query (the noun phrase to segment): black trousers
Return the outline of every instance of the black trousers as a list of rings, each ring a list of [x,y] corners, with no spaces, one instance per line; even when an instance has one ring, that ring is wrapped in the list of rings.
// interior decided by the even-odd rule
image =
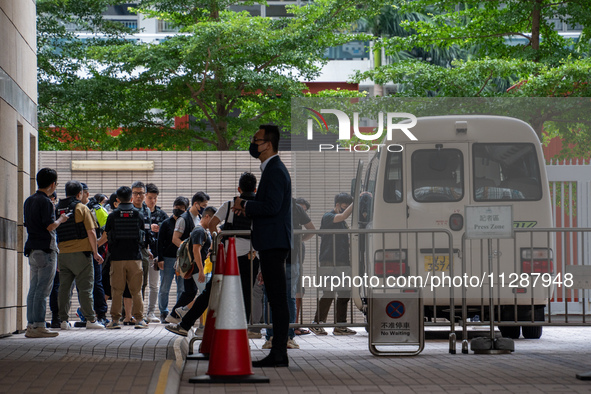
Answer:
[[[191,277],[188,279],[183,279],[184,289],[172,310],[171,315],[177,318],[180,317],[174,312],[175,308],[183,307],[187,305],[194,300],[198,289],[194,279]]]
[[[287,296],[285,266],[285,261],[288,255],[289,249],[284,249],[278,248],[259,251],[260,261],[260,265],[264,283],[273,318],[273,338],[271,352],[279,355],[283,355],[287,353],[287,346],[289,323],[289,314]]]
[[[185,315],[180,323],[181,327],[188,331],[205,311],[208,308],[211,292],[213,275],[208,281],[204,290],[195,300],[194,304],[191,308]]]

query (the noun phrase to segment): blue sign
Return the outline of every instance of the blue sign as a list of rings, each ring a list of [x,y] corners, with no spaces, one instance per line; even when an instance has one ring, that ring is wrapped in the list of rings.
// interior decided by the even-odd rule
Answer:
[[[399,301],[391,301],[386,307],[386,312],[387,314],[390,318],[397,319],[403,316],[405,312],[405,307],[403,303]]]

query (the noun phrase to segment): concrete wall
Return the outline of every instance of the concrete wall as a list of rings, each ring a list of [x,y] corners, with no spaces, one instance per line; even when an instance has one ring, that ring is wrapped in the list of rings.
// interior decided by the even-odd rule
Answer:
[[[22,223],[22,208],[24,199],[35,189],[34,181],[37,157],[37,124],[36,113],[37,103],[35,5],[35,0],[0,0],[0,336],[22,329],[26,326],[26,297],[28,289],[29,274],[28,265],[22,254],[24,233]]]

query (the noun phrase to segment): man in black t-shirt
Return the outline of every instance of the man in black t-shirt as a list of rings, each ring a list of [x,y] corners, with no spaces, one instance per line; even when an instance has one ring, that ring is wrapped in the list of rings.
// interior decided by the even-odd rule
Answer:
[[[193,245],[193,253],[194,265],[193,276],[190,280],[185,280],[185,287],[192,281],[195,283],[205,283],[206,277],[204,271],[204,263],[209,253],[212,240],[209,232],[207,229],[210,221],[217,211],[214,207],[207,207],[203,212],[202,219],[195,227],[191,233],[191,241]],[[190,329],[204,312],[208,307],[212,284],[211,277],[207,280],[205,288],[197,298],[178,324],[171,323],[165,327],[167,330],[178,335],[186,336]],[[183,306],[177,303],[176,308]]]
[[[57,187],[57,173],[54,169],[44,168],[37,173],[36,178],[38,189],[35,194],[27,198],[24,204],[24,225],[27,230],[28,237],[25,243],[24,254],[29,259],[30,273],[30,285],[27,300],[27,328],[25,336],[31,338],[53,337],[58,336],[58,332],[48,331],[45,326],[45,320],[47,297],[51,289],[56,271],[58,249],[56,239],[56,228],[68,220],[68,216],[63,214],[56,220],[54,206],[49,197],[54,193]]]
[[[320,266],[319,271],[319,275],[338,275],[340,278],[342,274],[351,276],[351,272],[349,244],[349,236],[346,234],[329,234],[321,236],[321,240],[319,260]],[[321,223],[320,229],[331,229],[340,230],[349,229],[346,220],[351,214],[353,207],[353,199],[351,195],[347,193],[340,193],[335,196],[335,205],[334,209],[324,214]],[[322,298],[319,301],[319,305],[315,315],[314,321],[320,323],[326,322],[326,318],[336,292],[324,290]],[[336,323],[342,323],[347,321],[347,306],[350,299],[350,290],[342,290],[337,292],[336,311]],[[346,327],[337,327],[333,331],[334,335],[353,335],[357,332]],[[326,335],[326,331],[321,327],[315,327],[311,330],[317,335]]]

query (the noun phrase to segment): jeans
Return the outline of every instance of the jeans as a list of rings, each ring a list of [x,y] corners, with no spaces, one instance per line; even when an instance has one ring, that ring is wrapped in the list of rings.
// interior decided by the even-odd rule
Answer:
[[[251,273],[251,262],[248,255],[239,256],[238,259],[239,268],[241,280],[243,298],[245,307],[246,321],[249,322],[251,314],[251,297],[252,289],[257,277],[259,269],[259,259],[255,257],[252,262],[252,276]]]
[[[45,322],[47,299],[53,284],[53,280],[56,272],[57,264],[57,252],[53,251],[48,254],[41,250],[33,250],[30,254],[29,258],[30,274],[30,286],[27,298],[27,320],[29,326],[38,327],[45,327]]]
[[[163,257],[164,265],[164,269],[160,270],[160,287],[158,295],[159,295],[159,309],[161,313],[169,313],[168,307],[169,295],[173,277],[177,287],[177,302],[184,290],[184,283],[181,277],[175,275],[174,264],[177,258],[169,257]]]
[[[147,313],[154,313],[157,301],[158,301],[158,296],[159,292],[158,288],[159,282],[159,272],[153,268],[153,263],[151,263],[148,272],[148,281],[149,291],[148,306]]]

